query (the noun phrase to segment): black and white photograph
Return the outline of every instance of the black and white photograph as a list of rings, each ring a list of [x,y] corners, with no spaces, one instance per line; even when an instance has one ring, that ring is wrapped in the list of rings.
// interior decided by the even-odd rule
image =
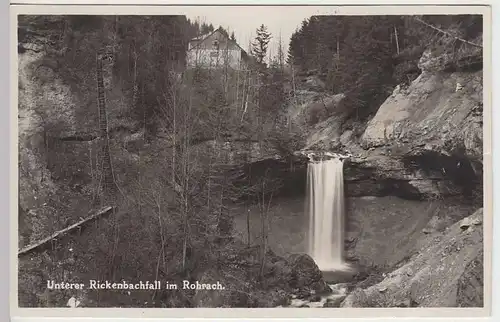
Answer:
[[[280,6],[191,6],[171,11],[159,7],[147,14],[115,14],[110,6],[97,13],[16,14],[17,26],[17,162],[17,304],[19,308],[257,308],[306,309],[399,308],[489,308],[489,272],[491,240],[484,232],[491,227],[491,211],[483,178],[491,176],[487,167],[489,110],[483,67],[488,52],[484,9],[420,14],[417,6],[407,14],[373,13],[347,14],[324,7]]]

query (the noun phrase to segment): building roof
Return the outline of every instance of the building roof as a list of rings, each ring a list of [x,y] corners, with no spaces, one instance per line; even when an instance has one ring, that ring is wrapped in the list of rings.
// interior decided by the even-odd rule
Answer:
[[[191,39],[190,42],[192,41],[203,40],[212,34],[213,32],[205,34],[204,34],[197,37]]]

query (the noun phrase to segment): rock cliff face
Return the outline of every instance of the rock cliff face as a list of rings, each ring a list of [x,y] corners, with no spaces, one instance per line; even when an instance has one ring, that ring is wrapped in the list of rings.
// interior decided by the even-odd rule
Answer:
[[[384,275],[384,279],[379,283],[364,289],[359,288],[347,296],[341,307],[394,307],[398,306],[409,307],[413,306],[426,307],[455,307],[459,306],[476,307],[483,307],[483,287],[482,283],[483,275],[482,265],[483,259],[483,233],[482,224],[483,212],[481,208],[472,215],[454,224],[441,233],[437,232],[429,235],[423,245],[415,255],[411,256],[407,262],[396,269]]]
[[[311,131],[306,148],[348,152],[353,156],[346,163],[346,180],[348,192],[351,196],[396,194],[406,198],[420,199],[430,197],[463,196],[480,201],[482,196],[482,114],[483,94],[481,66],[477,64],[477,59],[469,59],[452,68],[446,59],[438,59],[426,50],[419,63],[421,74],[407,87],[397,86],[392,95],[381,105],[376,114],[368,123],[361,135],[357,137],[353,130],[341,130],[346,120],[339,113],[318,124]]]
[[[347,121],[340,111],[311,129],[305,150],[339,152],[352,155],[345,161],[344,172],[346,194],[350,197],[347,207],[346,247],[348,259],[366,267],[376,268],[381,273],[373,286],[364,286],[366,280],[345,299],[343,307],[483,306],[483,274],[482,209],[467,217],[482,205],[483,147],[482,115],[483,96],[481,55],[471,56],[456,62],[447,56],[440,56],[426,50],[417,65],[421,72],[408,86],[398,85],[363,129],[346,127]]]
[[[23,239],[23,245],[46,237],[46,228],[59,229],[67,225],[66,218],[73,216],[77,218],[88,210],[95,191],[95,179],[99,170],[97,163],[100,144],[96,139],[98,119],[95,64],[95,57],[89,56],[86,61],[91,69],[81,68],[74,70],[70,63],[65,66],[65,60],[72,55],[66,48],[58,51],[51,41],[50,25],[61,23],[61,18],[55,17],[45,18],[46,24],[36,24],[36,30],[29,26],[20,25],[19,32],[18,57],[19,82],[18,91],[19,197],[19,206],[29,213],[22,219],[34,228],[29,237]],[[112,83],[112,66],[108,63],[104,68],[104,79],[110,122],[109,127],[114,155],[124,155],[128,162],[131,155],[123,152],[127,140],[131,141],[130,127],[124,120],[123,112],[128,103],[119,87]],[[126,139],[116,129],[125,128]],[[76,90],[80,87],[92,88],[88,91]]]
[[[468,205],[463,205],[453,200],[435,200],[423,201],[402,199],[396,196],[374,197],[346,197],[346,214],[347,220],[345,237],[346,257],[354,265],[363,268],[385,271],[408,259],[410,255],[418,251],[431,233],[443,233],[445,229],[465,217],[473,213],[475,209]],[[309,219],[305,211],[305,199],[297,196],[274,199],[269,210],[270,224],[269,247],[280,256],[307,252],[307,239]],[[244,241],[248,240],[247,221],[246,210],[250,210],[250,241],[259,244],[261,239],[260,214],[256,206],[251,208],[243,208],[239,211],[242,215],[235,218],[234,237]]]
[[[382,268],[392,267],[417,250],[430,233],[443,230],[457,221],[469,215],[482,205],[482,72],[476,60],[470,59],[452,67],[449,57],[439,58],[426,50],[418,63],[421,73],[406,87],[398,86],[380,107],[378,111],[361,132],[356,128],[346,128],[347,120],[338,103],[343,99],[343,95],[332,95],[324,100],[334,115],[309,129],[304,151],[330,151],[352,154],[344,163],[345,188],[348,199],[346,238],[349,258],[364,266]],[[271,161],[274,175],[280,176],[297,187],[305,184],[307,160],[298,157],[291,172],[289,163],[278,160]],[[301,95],[300,113],[295,113],[296,117],[305,115],[318,104],[309,88],[307,97]],[[299,198],[305,194],[305,189],[297,188],[293,198]],[[303,245],[295,248],[305,250]]]
[[[484,305],[484,296],[483,292],[484,280],[484,268],[483,264],[484,258],[484,253],[482,248],[473,260],[468,263],[458,281],[457,300],[457,305],[460,307],[472,307],[476,306],[481,307]]]
[[[382,271],[390,269],[400,263],[407,261],[412,254],[418,251],[427,241],[429,235],[434,233],[441,234],[450,226],[464,217],[469,215],[474,211],[472,207],[465,205],[461,205],[455,201],[425,201],[405,200],[395,196],[385,197],[365,197],[351,198],[347,200],[347,207],[346,247],[348,260],[354,262],[363,267],[371,267]]]
[[[331,117],[309,128],[303,152],[312,151],[338,152],[352,155],[344,162],[344,174],[347,203],[346,247],[348,259],[363,267],[382,272],[372,283],[366,280],[343,302],[343,307],[434,306],[483,306],[482,228],[482,210],[473,212],[482,206],[483,184],[483,113],[482,56],[479,54],[456,61],[447,56],[441,56],[426,50],[418,63],[420,73],[410,84],[397,86],[370,121],[363,127],[353,127],[338,103],[343,99],[343,95],[331,96],[327,99]],[[284,171],[282,176],[305,177],[306,159],[294,162],[294,172]],[[302,102],[301,111],[294,116],[304,115],[315,109],[317,105],[309,88],[309,103]],[[463,219],[476,223],[465,227]],[[305,249],[302,243],[294,248]],[[280,167],[288,166],[285,161]]]
[[[482,154],[482,124],[481,120],[482,100],[482,71],[468,73],[462,72],[450,73],[438,72],[424,72],[405,89],[396,88],[392,95],[384,102],[373,119],[369,122],[361,140],[362,146],[366,148],[393,144],[395,142],[410,143],[419,150],[431,150],[445,154],[451,154],[454,149],[463,148],[465,153],[470,157],[479,158]]]

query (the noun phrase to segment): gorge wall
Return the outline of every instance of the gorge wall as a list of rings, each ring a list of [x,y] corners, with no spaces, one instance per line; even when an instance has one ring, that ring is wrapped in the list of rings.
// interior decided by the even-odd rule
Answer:
[[[346,165],[347,188],[353,195],[382,195],[389,190],[404,197],[415,198],[445,196],[463,196],[481,202],[482,194],[482,106],[483,102],[482,71],[475,66],[471,71],[464,66],[462,70],[449,71],[446,64],[432,65],[427,51],[420,60],[419,67],[422,72],[408,87],[398,85],[393,92],[380,107],[374,117],[367,123],[364,131],[357,138],[351,129],[342,129],[344,119],[335,116],[316,125],[308,139],[306,149],[326,149],[350,153],[352,156]]]

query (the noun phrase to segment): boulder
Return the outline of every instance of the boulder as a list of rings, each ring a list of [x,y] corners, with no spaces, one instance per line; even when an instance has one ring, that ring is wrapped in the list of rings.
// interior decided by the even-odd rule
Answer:
[[[466,218],[464,218],[460,223],[460,228],[464,230],[469,228],[469,227],[474,225],[478,225],[482,224],[482,220],[480,218],[476,218],[468,217]]]
[[[193,302],[196,307],[268,307],[285,306],[289,304],[293,294],[299,294],[299,297],[307,298],[331,291],[324,281],[318,267],[308,255],[293,255],[286,259],[276,255],[270,250],[266,255],[266,264],[261,278],[261,263],[259,257],[259,247],[249,247],[234,240],[223,251],[224,255],[216,260],[217,266],[205,270],[199,273],[198,282],[203,283],[214,283],[218,281],[224,285],[225,290],[197,290],[193,297]]]
[[[341,304],[345,299],[346,297],[345,295],[341,295],[336,297],[327,299],[326,303],[322,306],[324,307],[335,308],[339,308]]]
[[[317,294],[325,293],[330,291],[329,287],[323,279],[322,274],[320,270],[312,258],[306,254],[293,254],[288,257],[287,260],[291,268],[291,272],[289,281],[292,287],[302,290],[307,289],[305,290],[313,291]]]

